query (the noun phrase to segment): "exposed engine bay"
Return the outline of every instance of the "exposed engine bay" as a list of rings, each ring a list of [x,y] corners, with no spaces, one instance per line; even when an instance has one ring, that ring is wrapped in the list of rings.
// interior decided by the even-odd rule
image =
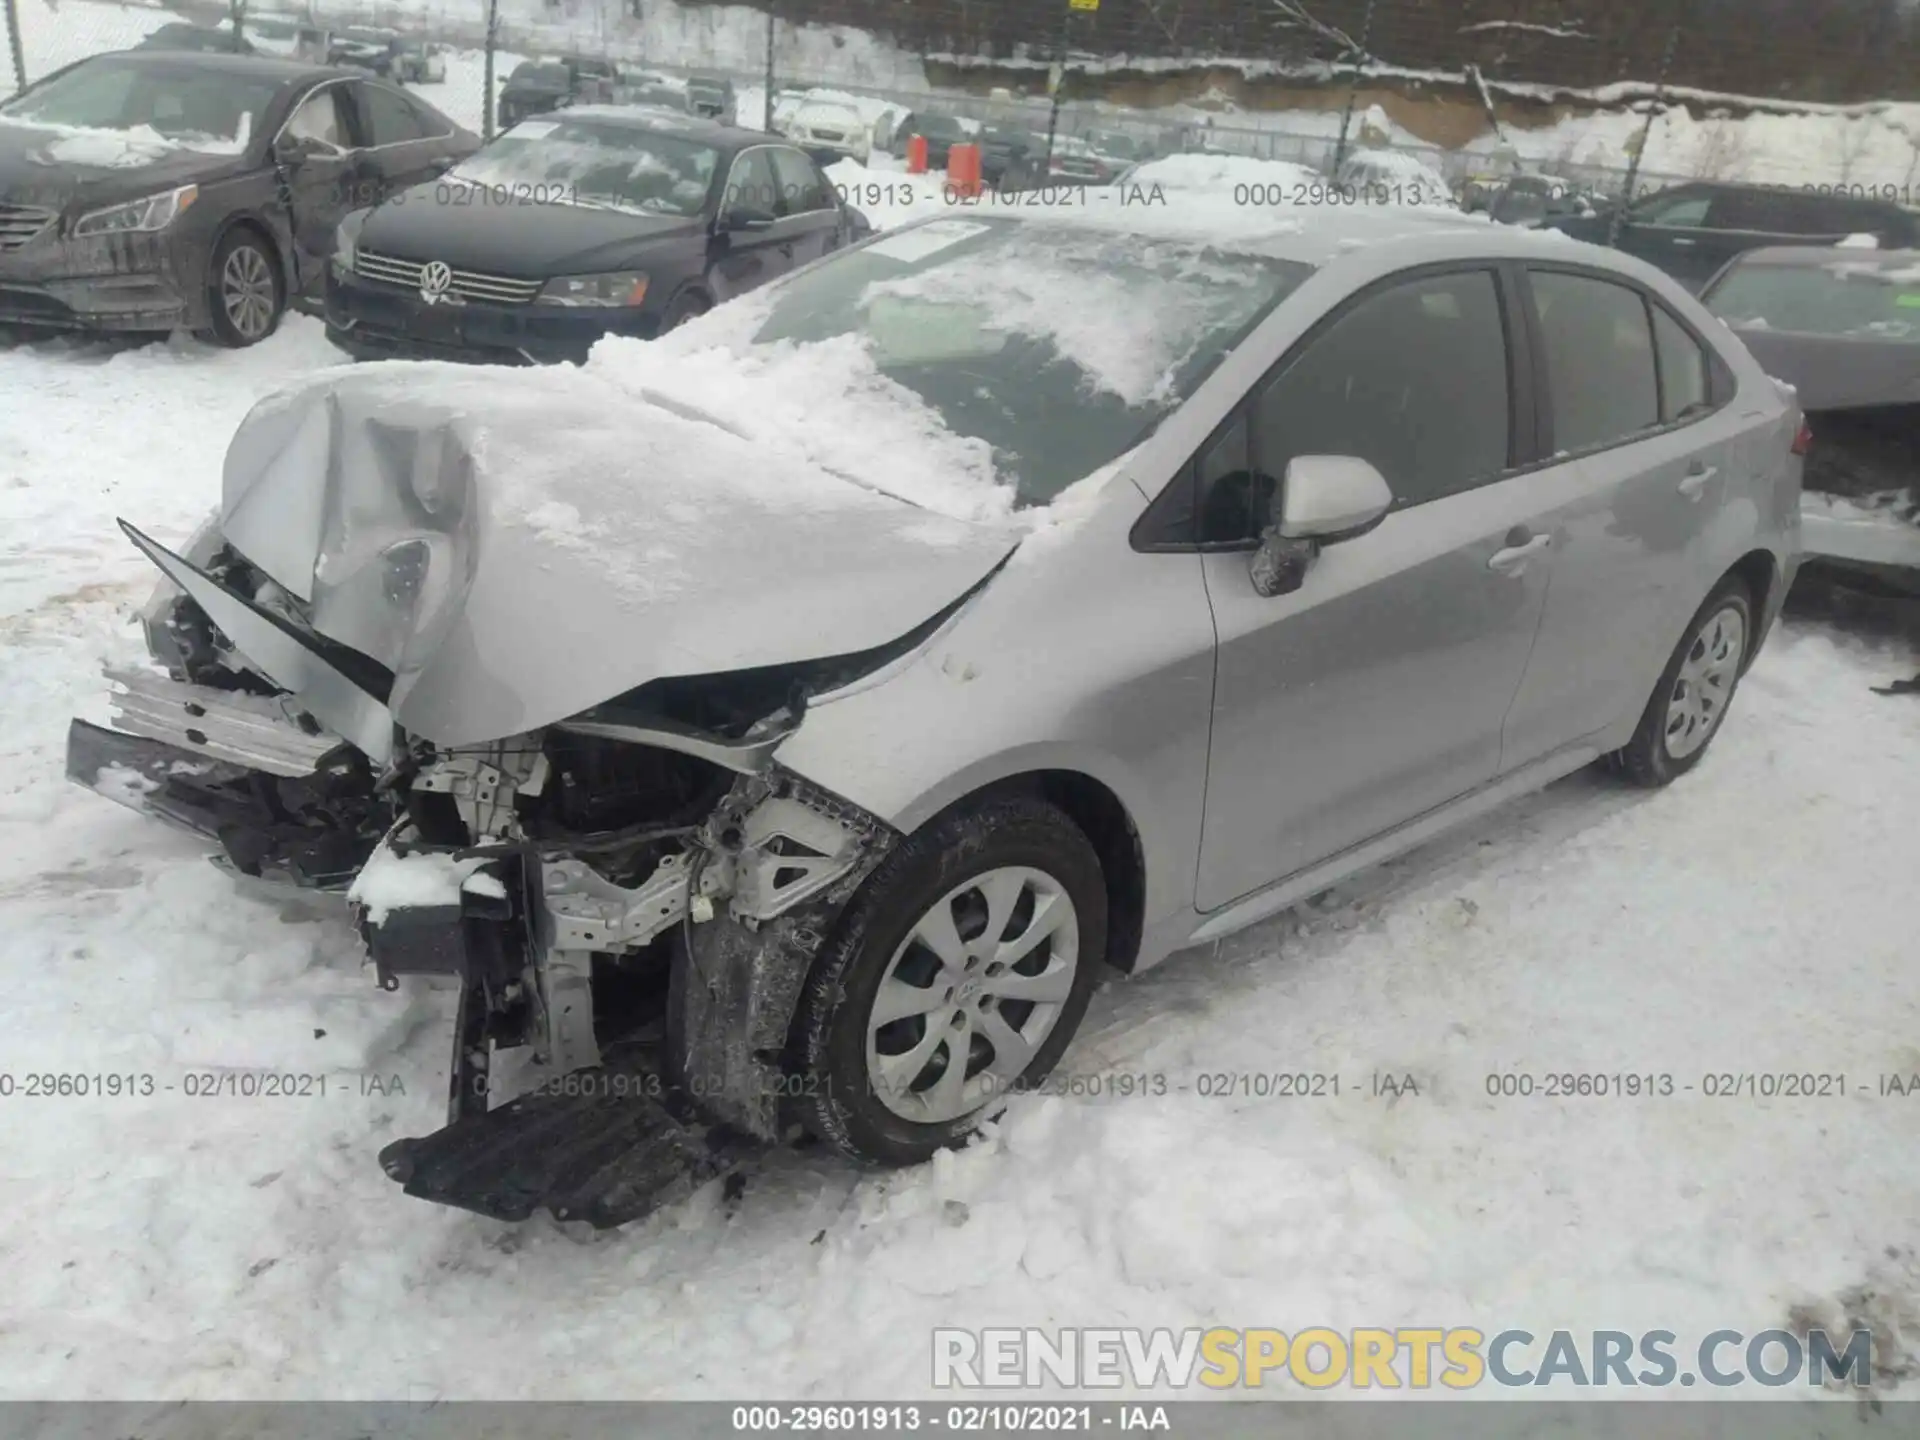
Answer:
[[[115,729],[72,722],[70,778],[219,843],[218,864],[247,880],[346,894],[381,986],[395,990],[406,975],[451,976],[463,988],[450,1068],[448,1130],[389,1147],[381,1161],[411,1192],[513,1220],[544,1206],[606,1226],[634,1218],[781,1133],[785,1034],[801,984],[831,917],[892,843],[886,827],[770,763],[770,750],[798,719],[810,694],[885,661],[885,654],[654,685],[569,722],[483,745],[447,747],[405,737],[381,771],[248,665],[193,597],[165,586],[144,615],[151,646],[170,670],[113,670]],[[302,607],[223,545],[204,573],[298,626]],[[534,1090],[496,1106],[495,1055],[524,1047]]]
[[[775,756],[815,701],[919,649],[1002,565],[1018,540],[1004,525],[946,520],[789,455],[776,461],[708,421],[540,374],[485,386],[457,367],[413,367],[397,388],[377,365],[321,380],[258,405],[228,448],[221,508],[176,554],[123,521],[121,528],[166,578],[140,617],[156,668],[114,670],[112,728],[73,721],[67,771],[76,782],[216,843],[216,861],[242,880],[345,895],[383,987],[413,976],[448,976],[461,986],[445,1130],[387,1146],[381,1163],[410,1193],[513,1220],[543,1209],[609,1226],[638,1216],[784,1133],[792,1107],[791,1034],[803,987],[844,906],[898,838],[884,822],[780,766]],[[768,596],[753,577],[778,573],[781,593]],[[564,464],[549,442],[556,430],[570,435]],[[531,1063],[495,1070],[507,1050]]]

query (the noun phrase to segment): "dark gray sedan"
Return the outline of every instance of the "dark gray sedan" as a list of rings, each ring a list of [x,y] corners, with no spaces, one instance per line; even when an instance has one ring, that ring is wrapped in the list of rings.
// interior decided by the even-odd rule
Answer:
[[[1809,423],[1802,518],[1803,547],[1810,558],[1909,593],[1920,592],[1920,251],[1841,247],[1778,247],[1747,252],[1724,269],[1702,291],[1702,302],[1734,330],[1769,374],[1792,385]]]
[[[478,139],[417,97],[371,76],[249,56],[141,50],[93,57],[54,73],[0,106],[0,324],[68,330],[162,333],[184,327],[226,346],[250,346],[273,332],[293,295],[318,286],[339,220],[348,212],[436,174],[477,148]]]

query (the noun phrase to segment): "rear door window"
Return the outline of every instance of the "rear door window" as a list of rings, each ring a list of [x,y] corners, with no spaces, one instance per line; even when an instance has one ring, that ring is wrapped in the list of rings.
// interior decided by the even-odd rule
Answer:
[[[1706,350],[1681,324],[1662,307],[1655,305],[1651,309],[1655,347],[1659,366],[1662,419],[1669,424],[1711,410],[1711,362]]]
[[[359,93],[370,144],[375,147],[409,142],[425,138],[426,133],[419,113],[406,97],[394,90],[378,84],[361,84]]]
[[[1555,451],[1575,454],[1622,443],[1661,424],[1660,389],[1655,366],[1653,337],[1645,301],[1637,289],[1585,275],[1535,270],[1529,273],[1542,342]]]
[[[1797,230],[1793,202],[1797,197],[1787,193],[1761,190],[1728,190],[1715,196],[1709,208],[1707,224],[1712,229],[1764,232],[1779,234],[1805,233]]]
[[[1679,194],[1655,196],[1644,202],[1632,212],[1634,223],[1679,228],[1698,228],[1706,223],[1712,197],[1702,192],[1685,192]]]

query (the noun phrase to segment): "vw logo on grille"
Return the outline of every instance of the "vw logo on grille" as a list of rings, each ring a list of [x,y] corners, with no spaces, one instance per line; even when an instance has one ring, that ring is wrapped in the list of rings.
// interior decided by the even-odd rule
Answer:
[[[420,273],[420,292],[423,300],[431,304],[445,296],[450,288],[452,277],[451,269],[445,262],[435,261],[424,265]]]

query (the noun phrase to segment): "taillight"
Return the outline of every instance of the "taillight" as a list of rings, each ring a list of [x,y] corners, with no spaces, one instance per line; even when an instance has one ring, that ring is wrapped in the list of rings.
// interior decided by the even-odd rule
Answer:
[[[1808,453],[1813,436],[1809,424],[1803,419],[1799,426],[1791,446],[1791,454],[1804,457]]]

